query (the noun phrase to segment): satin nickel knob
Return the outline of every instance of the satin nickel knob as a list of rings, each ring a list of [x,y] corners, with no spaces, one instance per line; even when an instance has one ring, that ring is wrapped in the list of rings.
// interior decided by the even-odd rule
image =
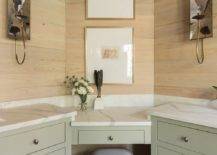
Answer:
[[[186,143],[190,142],[189,141],[189,138],[184,136],[184,137],[181,138],[183,142],[184,141]]]
[[[37,145],[39,144],[39,140],[38,139],[34,139],[33,142],[36,146]]]
[[[108,139],[109,141],[113,141],[115,139],[111,136],[109,136]]]

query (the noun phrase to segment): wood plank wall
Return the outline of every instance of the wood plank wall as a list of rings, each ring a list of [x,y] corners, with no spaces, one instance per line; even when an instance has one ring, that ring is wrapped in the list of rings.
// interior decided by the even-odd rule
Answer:
[[[217,1],[213,0],[213,15],[214,33],[214,37],[209,39],[204,40],[205,60],[204,64],[201,65],[197,64],[195,54],[195,47],[196,49],[195,41],[189,41],[189,0],[155,0],[155,93],[158,94],[180,96],[202,98],[212,98],[214,94],[210,87],[213,85],[217,85]]]
[[[58,95],[65,94],[65,89],[61,86],[65,76],[65,0],[31,0],[31,41],[27,41],[27,58],[25,64],[22,66],[17,65],[15,60],[14,49],[14,41],[7,39],[6,35],[7,25],[7,0],[0,0],[0,101],[7,101],[25,99],[32,98],[53,96]],[[20,56],[22,53],[22,46],[19,46],[18,48]]]
[[[135,61],[134,68],[134,79],[135,81],[133,85],[107,85],[103,87],[103,94],[136,94],[153,93],[154,85],[154,0],[135,0],[136,18],[135,20],[85,20],[85,0],[67,0],[66,10],[67,14],[66,19],[66,42],[67,58],[66,69],[68,75],[75,75],[84,76],[85,64],[84,33],[84,28],[87,26],[113,26],[134,27],[135,33],[134,32],[135,50],[134,56]]]

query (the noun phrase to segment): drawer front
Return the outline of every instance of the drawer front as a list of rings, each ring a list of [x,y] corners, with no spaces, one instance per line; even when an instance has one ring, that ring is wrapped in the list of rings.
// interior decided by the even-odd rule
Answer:
[[[161,147],[157,147],[157,155],[183,155],[183,153],[182,152],[174,151],[174,150]]]
[[[65,149],[61,149],[63,150],[59,150],[49,153],[49,155],[66,155]]]
[[[143,131],[79,131],[79,144],[144,144],[145,142],[145,132]]]
[[[217,140],[217,134],[211,133],[190,128],[168,123],[162,122],[158,122],[157,128],[158,133],[157,134],[158,141],[167,143],[178,146],[184,148],[194,151],[207,154],[208,151],[210,153],[208,154],[216,153],[217,151],[217,146],[216,148]],[[207,141],[209,141],[209,144],[207,144]]]
[[[55,150],[50,150],[52,151],[48,150],[45,150],[31,154],[32,155],[66,155],[66,152],[64,147],[63,149]]]
[[[13,155],[16,151],[17,155],[22,154],[31,153],[54,145],[65,142],[65,123],[60,123],[62,124],[58,124],[51,126],[42,128],[34,130],[19,134],[2,138],[0,140],[0,154],[4,153],[6,155]]]
[[[170,147],[172,146],[168,147],[165,147],[157,146],[157,151],[155,155],[205,155],[203,154],[202,154],[191,151],[179,148],[178,149],[176,148]],[[151,154],[153,155],[153,153]]]

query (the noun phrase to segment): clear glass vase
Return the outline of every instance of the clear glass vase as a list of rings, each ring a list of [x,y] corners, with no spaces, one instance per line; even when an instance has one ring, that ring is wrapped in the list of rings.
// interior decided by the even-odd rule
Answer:
[[[79,95],[79,96],[81,100],[80,107],[81,105],[80,110],[83,111],[87,110],[87,95]]]

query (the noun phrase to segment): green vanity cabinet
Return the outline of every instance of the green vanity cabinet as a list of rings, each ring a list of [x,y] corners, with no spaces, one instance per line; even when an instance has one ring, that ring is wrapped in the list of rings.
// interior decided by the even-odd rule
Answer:
[[[215,155],[217,152],[217,129],[207,127],[179,121],[152,116],[152,155]]]
[[[0,154],[3,155],[71,155],[71,136],[70,119],[61,119],[61,120],[49,122],[50,123],[44,123],[37,125],[22,128],[1,133],[0,136]]]

